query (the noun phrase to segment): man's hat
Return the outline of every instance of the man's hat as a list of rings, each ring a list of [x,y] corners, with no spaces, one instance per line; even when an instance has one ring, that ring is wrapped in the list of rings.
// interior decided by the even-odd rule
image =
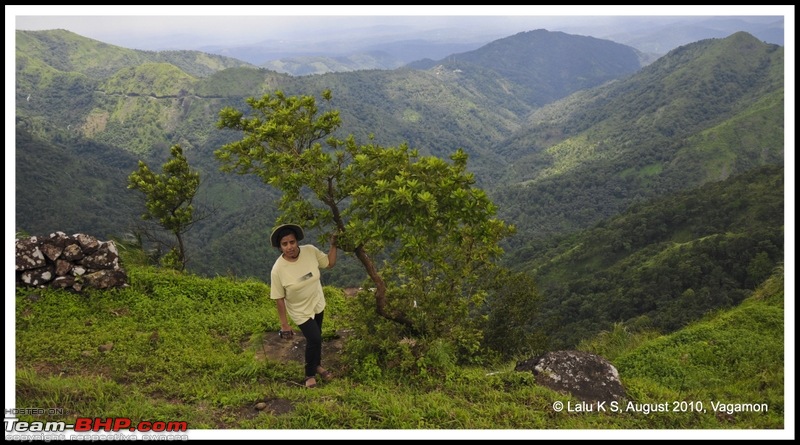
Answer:
[[[278,248],[279,248],[280,244],[279,234],[282,230],[287,229],[293,231],[298,242],[304,238],[304,234],[303,230],[300,226],[293,224],[283,224],[274,228],[272,232],[270,237],[272,246]]]

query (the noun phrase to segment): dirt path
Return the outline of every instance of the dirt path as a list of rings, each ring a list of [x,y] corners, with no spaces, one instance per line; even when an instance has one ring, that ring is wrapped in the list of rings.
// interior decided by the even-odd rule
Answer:
[[[292,361],[304,364],[305,340],[301,332],[295,332],[295,335],[289,339],[283,339],[277,333],[265,335],[261,347],[256,349],[256,358],[260,360],[267,359],[278,362],[285,362]],[[324,367],[329,368],[333,371],[340,368],[341,361],[340,357],[344,341],[350,331],[339,331],[334,338],[324,340],[322,354]]]

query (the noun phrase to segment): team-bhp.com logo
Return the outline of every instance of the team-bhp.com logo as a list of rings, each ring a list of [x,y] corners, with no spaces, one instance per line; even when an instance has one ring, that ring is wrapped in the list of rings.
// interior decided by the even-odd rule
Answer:
[[[25,422],[14,419],[4,419],[6,432],[24,433],[35,432],[62,432],[66,430],[72,430],[76,432],[118,432],[122,431],[139,432],[185,432],[188,428],[186,422],[178,421],[167,422],[159,421],[152,422],[142,421],[134,425],[130,418],[77,418],[74,424],[67,424],[63,422],[51,421],[43,422],[39,421]]]

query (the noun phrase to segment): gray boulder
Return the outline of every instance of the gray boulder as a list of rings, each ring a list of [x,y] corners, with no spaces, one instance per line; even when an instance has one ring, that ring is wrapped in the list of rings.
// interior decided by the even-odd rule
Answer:
[[[48,286],[76,291],[80,291],[85,287],[104,289],[127,286],[127,274],[121,266],[117,249],[114,241],[101,241],[89,235],[83,234],[67,235],[63,232],[56,232],[47,237],[29,237],[16,240],[16,286],[44,287]]]
[[[529,371],[533,373],[537,384],[562,393],[568,393],[585,402],[621,400],[626,394],[617,370],[609,361],[599,355],[582,351],[567,350],[547,352],[543,355],[526,360],[518,362],[515,371]]]

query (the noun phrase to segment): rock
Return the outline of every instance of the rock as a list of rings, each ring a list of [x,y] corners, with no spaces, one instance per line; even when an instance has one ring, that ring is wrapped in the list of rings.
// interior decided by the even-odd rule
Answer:
[[[16,240],[16,271],[23,271],[38,268],[44,266],[46,263],[45,255],[41,251],[39,247],[39,240],[35,237],[31,237],[27,239],[20,239]]]
[[[515,371],[530,371],[534,374],[536,383],[562,393],[568,393],[585,402],[590,402],[620,400],[626,396],[625,390],[620,380],[617,369],[603,357],[587,352],[571,350],[567,351],[553,351],[540,356],[516,363]]]
[[[56,288],[80,291],[85,287],[104,289],[127,286],[127,275],[121,266],[117,247],[113,241],[100,241],[93,237],[85,234],[67,235],[63,232],[54,232],[48,237],[30,237],[16,240],[16,286],[43,287],[48,286]]]

